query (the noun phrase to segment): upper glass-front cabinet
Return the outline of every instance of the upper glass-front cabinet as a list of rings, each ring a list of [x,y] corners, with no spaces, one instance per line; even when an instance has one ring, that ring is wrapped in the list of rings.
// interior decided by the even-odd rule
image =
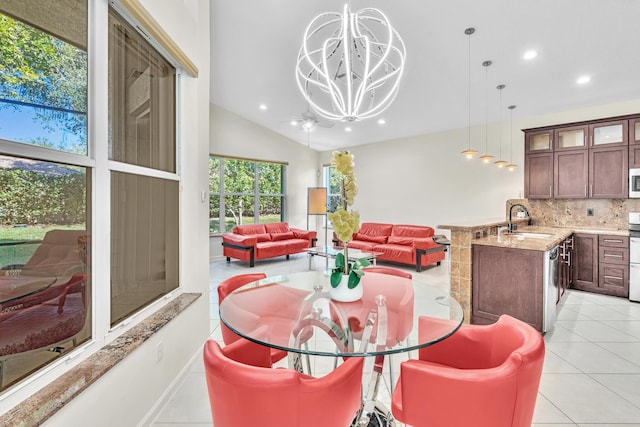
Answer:
[[[593,124],[589,126],[591,138],[590,146],[594,147],[598,146],[623,145],[628,145],[628,120],[622,120],[620,121],[616,121]]]
[[[553,137],[553,130],[543,130],[539,131],[526,133],[526,152],[539,152],[552,151]]]
[[[640,117],[636,118],[634,118],[629,120],[629,144],[640,144]]]
[[[586,148],[586,137],[588,129],[588,126],[573,126],[569,127],[556,129],[555,134],[555,150],[568,150]]]

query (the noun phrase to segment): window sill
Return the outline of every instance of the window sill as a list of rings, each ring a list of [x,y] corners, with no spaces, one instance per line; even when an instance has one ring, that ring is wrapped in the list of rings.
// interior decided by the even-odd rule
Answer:
[[[127,356],[200,297],[201,293],[184,293],[138,324],[93,354],[76,366],[56,379],[0,417],[0,425],[24,425],[37,426],[43,423]]]

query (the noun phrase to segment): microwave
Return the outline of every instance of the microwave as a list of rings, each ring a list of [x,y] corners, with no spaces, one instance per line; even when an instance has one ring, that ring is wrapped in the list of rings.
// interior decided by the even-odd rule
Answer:
[[[629,198],[640,198],[640,168],[630,168],[629,171]]]

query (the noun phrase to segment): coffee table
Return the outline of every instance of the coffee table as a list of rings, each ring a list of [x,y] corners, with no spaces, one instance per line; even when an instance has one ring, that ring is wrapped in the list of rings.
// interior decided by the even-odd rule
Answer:
[[[331,246],[321,246],[319,247],[315,247],[307,248],[306,250],[309,255],[309,270],[311,270],[312,260],[314,256],[318,256],[326,258],[327,260],[330,258],[334,259],[338,253],[344,253],[343,248],[335,248]],[[382,255],[382,252],[367,251],[363,251],[356,249],[348,248],[348,262],[353,262],[362,258],[366,259],[375,266],[377,256]]]

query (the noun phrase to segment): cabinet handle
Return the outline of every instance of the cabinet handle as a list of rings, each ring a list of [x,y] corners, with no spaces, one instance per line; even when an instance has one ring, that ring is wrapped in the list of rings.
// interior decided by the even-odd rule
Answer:
[[[592,189],[593,185],[591,183],[589,187],[590,188],[589,195],[589,197],[593,197],[593,187]]]
[[[587,185],[585,184],[584,192],[584,196],[587,197]]]
[[[618,279],[622,280],[623,278],[618,276],[614,276],[604,275],[605,278],[614,279]]]
[[[604,254],[605,259],[606,257],[623,258],[623,255],[608,254]]]
[[[608,239],[604,239],[604,242],[615,243],[623,243],[623,240]]]
[[[552,197],[552,185],[550,185],[549,188],[549,197]]]
[[[567,259],[567,264],[570,268],[571,264],[571,252],[568,252],[567,256],[568,260]]]

